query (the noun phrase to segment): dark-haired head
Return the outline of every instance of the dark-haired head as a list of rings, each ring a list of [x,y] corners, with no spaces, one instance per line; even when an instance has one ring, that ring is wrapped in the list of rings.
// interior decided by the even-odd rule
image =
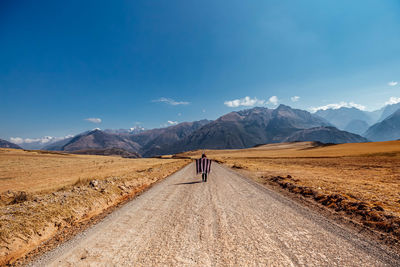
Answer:
[[[205,153],[203,153],[202,156],[202,158],[206,157]]]

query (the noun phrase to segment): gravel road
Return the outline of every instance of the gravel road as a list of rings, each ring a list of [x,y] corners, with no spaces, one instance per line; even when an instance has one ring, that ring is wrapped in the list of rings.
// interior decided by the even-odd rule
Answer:
[[[151,189],[108,216],[103,221],[45,255],[30,265],[39,266],[400,266],[400,260],[397,255],[391,254],[378,245],[314,212],[277,193],[263,187],[220,165],[214,163],[207,183],[201,183],[201,177],[195,175],[194,171],[195,165],[191,164],[156,185]]]

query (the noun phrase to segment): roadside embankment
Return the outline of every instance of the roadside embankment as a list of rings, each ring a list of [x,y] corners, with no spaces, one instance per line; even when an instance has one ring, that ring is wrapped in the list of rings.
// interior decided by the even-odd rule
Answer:
[[[32,152],[9,151],[0,153],[0,165],[2,170],[0,174],[0,188],[3,182],[11,184],[16,171],[23,175],[15,178],[15,188],[0,192],[0,265],[12,264],[33,252],[39,252],[38,247],[44,248],[49,247],[46,243],[57,243],[70,236],[67,232],[74,233],[83,225],[87,224],[97,217],[138,194],[157,182],[177,171],[188,164],[191,160],[153,159],[126,159],[100,156],[32,155]],[[14,189],[24,186],[22,180],[37,179],[38,188],[42,189],[44,184],[37,173],[44,170],[48,173],[42,177],[51,177],[51,184],[47,185],[46,190],[38,190],[33,186],[23,191]],[[76,173],[75,177],[68,176],[68,184],[63,177],[64,162],[68,167],[67,172]],[[98,172],[93,172],[94,165]],[[43,165],[39,166],[33,163],[39,163]]]

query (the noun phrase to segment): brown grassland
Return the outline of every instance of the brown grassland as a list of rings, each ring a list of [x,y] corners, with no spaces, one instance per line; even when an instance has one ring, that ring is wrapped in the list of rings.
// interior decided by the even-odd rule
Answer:
[[[198,158],[202,151],[187,152],[172,156],[166,156],[162,159],[126,159],[117,157],[74,155],[41,151],[28,151],[9,149],[0,149],[0,265],[14,262],[22,258],[55,239],[61,242],[65,235],[59,234],[75,229],[111,208],[131,198],[156,182],[170,175],[189,163],[190,159],[179,158]],[[329,208],[333,211],[396,240],[400,240],[400,141],[324,146],[311,142],[273,144],[239,150],[205,150],[207,156],[230,167],[244,172],[258,182],[268,186],[278,186],[283,189],[303,196]]]
[[[12,263],[38,248],[44,242],[57,238],[62,239],[61,233],[77,227],[82,224],[101,214],[107,210],[131,198],[156,182],[170,175],[188,164],[191,160],[173,159],[127,159],[116,157],[76,155],[38,151],[27,151],[11,149],[0,149],[0,265]]]
[[[290,192],[303,195],[307,199],[313,200],[329,208],[333,212],[372,230],[381,234],[395,243],[400,239],[400,141],[346,144],[324,146],[311,142],[286,143],[265,145],[249,149],[233,150],[205,150],[208,157],[228,166],[246,173],[259,183],[272,186],[276,185]],[[175,156],[196,158],[200,156],[201,150],[179,154]]]

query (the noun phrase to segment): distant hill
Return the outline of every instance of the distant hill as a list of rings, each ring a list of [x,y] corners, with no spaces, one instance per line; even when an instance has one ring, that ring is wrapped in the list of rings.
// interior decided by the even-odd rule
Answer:
[[[280,142],[289,135],[301,129],[330,125],[327,121],[304,110],[293,109],[285,105],[281,105],[275,109],[262,108],[258,107],[251,109],[229,113],[206,125],[191,134],[183,140],[170,146],[169,153],[174,153],[183,151],[207,148],[210,149],[224,149],[253,147],[255,145],[265,143]]]
[[[231,112],[204,126],[192,133],[181,141],[171,145],[165,149],[169,153],[196,149],[201,148],[226,148],[249,147],[267,138],[265,131],[260,131],[259,129],[265,129],[271,117],[272,110],[263,108],[253,108],[255,109],[236,112]]]
[[[1,139],[0,140],[0,148],[7,148],[22,149],[21,147],[15,144],[5,140]]]
[[[375,124],[368,129],[364,135],[364,136],[373,141],[383,141],[396,140],[400,138],[400,109],[394,113],[387,118],[382,121]]]
[[[298,130],[313,128],[323,126],[333,126],[345,131],[362,135],[367,133],[370,125],[391,115],[400,108],[399,104],[388,105],[376,111],[363,111],[356,108],[345,108],[320,110],[313,114],[304,110],[294,109],[288,106],[282,105],[275,109],[271,109],[260,107],[239,111],[231,112],[222,116],[215,121],[203,120],[192,122],[184,122],[168,127],[147,130],[139,126],[128,129],[106,129],[97,133],[89,131],[63,139],[49,136],[30,140],[20,145],[26,149],[40,149],[58,151],[72,151],[92,149],[103,149],[118,148],[137,153],[145,157],[149,157],[186,151],[191,149],[206,148],[220,149],[227,148],[246,148],[258,144],[281,142]],[[387,137],[382,137],[386,140],[392,140]]]
[[[68,151],[68,152],[75,151],[95,153],[109,153],[109,151],[98,151],[104,149],[120,149],[148,157],[159,155],[163,151],[166,146],[181,140],[196,130],[210,122],[207,120],[200,120],[202,121],[188,122],[180,123],[180,124],[164,128],[148,130],[138,130],[132,131],[118,130],[114,131],[112,130],[102,131],[97,129],[92,131],[88,131],[72,137],[53,143],[43,148],[47,150]]]
[[[78,135],[72,138],[59,149],[57,150],[64,151],[75,151],[93,149],[98,149],[119,148],[127,151],[134,152],[138,152],[141,146],[125,137],[117,134],[109,134],[97,129],[91,131]]]
[[[366,131],[369,127],[368,123],[362,120],[358,120],[357,119],[350,121],[344,129],[345,131],[361,135]]]
[[[105,149],[92,149],[73,151],[69,153],[75,154],[90,155],[95,155],[114,156],[120,156],[124,158],[139,158],[141,157],[138,153],[134,152],[127,151],[123,149],[119,148],[109,148]]]
[[[368,127],[387,118],[398,110],[400,109],[400,103],[395,104],[387,105],[378,110],[372,111],[363,111],[356,108],[350,108],[344,107],[337,109],[318,110],[315,114],[324,118],[337,128],[358,134],[364,134]]]
[[[383,121],[391,115],[395,113],[396,111],[400,109],[400,103],[395,104],[389,105],[388,105],[383,108],[382,113],[378,121],[379,122]]]
[[[69,137],[68,136],[62,137],[42,136],[44,137],[36,138],[30,138],[22,139],[21,137],[21,141],[17,144],[24,149],[31,150],[36,150],[45,149],[45,147],[50,146],[55,143],[60,142],[64,142],[62,141]]]
[[[167,149],[170,145],[180,141],[203,126],[211,122],[208,120],[200,120],[202,121],[188,122],[184,122],[177,125],[172,126],[165,128],[152,130],[143,132],[137,135],[131,136],[131,140],[135,140],[143,146],[140,150],[142,155],[146,157],[150,156],[161,155],[169,152]],[[153,137],[148,139],[143,137],[147,135]],[[145,142],[141,143],[142,140],[146,140]]]
[[[315,114],[312,114],[306,111],[298,109],[292,109],[290,106],[281,105],[273,111],[271,119],[266,129],[268,133],[269,137],[269,142],[282,142],[282,140],[292,133],[300,129],[305,129],[322,126],[331,126],[331,124],[325,119]]]
[[[84,151],[85,153],[107,149],[120,149],[146,157],[173,154],[184,151],[199,149],[221,149],[244,148],[252,147],[258,144],[275,143],[286,141],[293,141],[306,140],[333,143],[364,142],[368,140],[358,135],[336,129],[325,119],[319,116],[300,109],[294,109],[285,105],[281,105],[275,109],[260,107],[227,113],[214,121],[203,120],[192,122],[185,122],[169,127],[148,130],[138,129],[134,131],[126,130],[109,130],[105,131],[97,130],[89,131],[67,139],[52,144],[45,149],[64,151]],[[359,132],[368,127],[364,121],[353,120],[348,123],[346,127]],[[96,153],[105,154],[109,151],[101,151]],[[357,113],[357,111],[351,110],[351,112]]]
[[[57,151],[61,151],[64,145],[65,145],[73,139],[75,137],[70,137],[68,138],[67,138],[54,142],[50,144],[48,144],[42,147],[43,150]],[[85,133],[87,133],[90,131],[86,131],[88,132],[81,133],[81,135]]]
[[[342,107],[343,108],[336,109],[318,110],[315,114],[325,119],[331,123],[333,125],[338,128],[342,130],[346,129],[350,122],[357,120],[358,121],[362,121],[367,124],[370,125],[373,121],[371,117],[365,112],[356,108],[352,108]]]
[[[292,134],[283,140],[284,142],[305,141],[315,141],[325,143],[336,143],[334,144],[343,143],[351,143],[368,142],[367,139],[359,135],[340,130],[334,127],[316,127],[314,128],[300,130]]]
[[[365,111],[363,112],[367,114],[367,116],[371,118],[371,121],[369,122],[367,122],[371,125],[377,122],[381,118],[383,111],[385,107],[381,107],[383,108],[377,110],[371,111]]]

